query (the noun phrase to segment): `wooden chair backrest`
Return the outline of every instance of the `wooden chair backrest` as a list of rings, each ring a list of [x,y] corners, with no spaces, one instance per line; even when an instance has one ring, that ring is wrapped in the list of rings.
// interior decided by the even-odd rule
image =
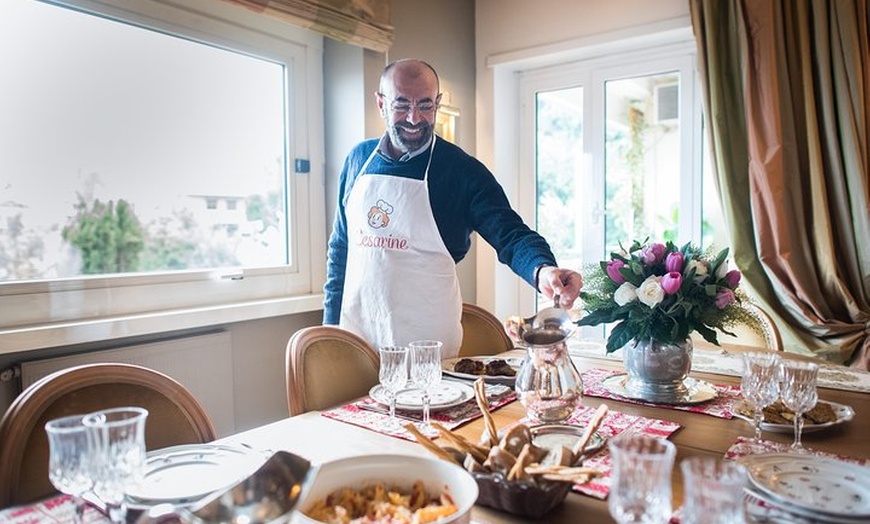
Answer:
[[[291,416],[314,410],[326,409],[367,394],[371,388],[378,383],[379,359],[377,351],[358,335],[334,325],[323,325],[304,328],[293,334],[288,342],[285,355],[286,365],[285,373],[288,408]]]
[[[25,389],[13,402],[0,422],[0,508],[36,501],[56,493],[48,478],[48,440],[43,426],[50,420],[68,415],[83,414],[112,407],[137,406],[147,409],[149,413],[146,423],[146,446],[149,450],[184,444],[211,442],[216,438],[216,431],[210,417],[203,407],[185,387],[170,377],[151,369],[135,365],[99,363],[72,367],[47,375]]]
[[[462,357],[467,356],[492,355],[513,349],[514,345],[510,338],[505,331],[503,324],[497,317],[482,307],[468,303],[463,303],[461,322],[463,330],[463,337],[458,356]]]

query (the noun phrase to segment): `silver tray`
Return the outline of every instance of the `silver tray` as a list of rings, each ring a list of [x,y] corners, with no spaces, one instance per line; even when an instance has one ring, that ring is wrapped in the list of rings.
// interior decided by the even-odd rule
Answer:
[[[831,405],[837,418],[833,421],[819,424],[815,424],[805,420],[803,428],[803,433],[810,433],[820,431],[833,426],[852,420],[854,417],[854,410],[850,406],[830,401],[820,401],[818,402],[824,402]],[[761,430],[771,432],[793,434],[795,426],[791,423],[786,424],[766,422],[761,422]],[[746,405],[742,400],[736,403],[733,410],[733,414],[737,418],[753,423],[752,417],[747,416],[737,410]]]
[[[564,446],[572,449],[575,444],[582,436],[585,430],[585,426],[579,426],[563,424],[541,424],[529,428],[532,435],[532,439],[535,444],[543,448],[549,449],[553,449]],[[580,456],[592,454],[603,448],[606,443],[606,438],[594,431],[589,441]]]
[[[687,405],[703,403],[715,399],[718,395],[718,393],[713,385],[705,381],[688,377],[683,382],[686,390],[684,394],[676,397],[666,396],[655,398],[648,398],[640,394],[635,393],[625,387],[625,382],[627,378],[627,374],[617,374],[604,379],[601,383],[606,390],[615,395],[633,400],[655,403],[674,405]]]

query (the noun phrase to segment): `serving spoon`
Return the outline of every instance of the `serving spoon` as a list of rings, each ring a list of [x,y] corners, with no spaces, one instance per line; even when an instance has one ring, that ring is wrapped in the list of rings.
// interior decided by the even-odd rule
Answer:
[[[273,522],[292,511],[310,480],[311,463],[306,459],[285,451],[278,451],[271,456],[259,469],[229,489],[212,495],[190,508],[175,507],[171,504],[163,504],[157,505],[144,512],[137,520],[135,524],[263,524]]]

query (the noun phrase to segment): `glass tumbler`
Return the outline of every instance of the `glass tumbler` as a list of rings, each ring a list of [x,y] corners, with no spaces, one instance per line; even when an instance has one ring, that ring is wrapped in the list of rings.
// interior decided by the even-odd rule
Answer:
[[[669,522],[672,512],[672,496],[671,479],[676,450],[674,444],[667,440],[639,433],[619,435],[607,443],[612,462],[612,481],[608,501],[609,514],[620,524],[636,523],[655,524],[665,524]]]
[[[93,491],[106,505],[110,519],[117,524],[126,522],[127,507],[125,501],[126,492],[143,480],[146,455],[144,432],[148,410],[138,407],[121,407],[94,412],[85,417],[84,424],[94,429],[94,482]]]
[[[744,467],[737,462],[720,460],[716,458],[696,456],[684,459],[680,464],[683,480],[685,500],[680,521],[685,524],[742,524],[746,522],[743,490],[747,483],[747,473]]]
[[[75,504],[73,519],[75,524],[82,524],[85,505],[82,496],[93,487],[93,444],[92,429],[83,423],[84,415],[74,415],[51,420],[45,424],[49,447],[48,476],[53,486],[61,492],[72,496]]]

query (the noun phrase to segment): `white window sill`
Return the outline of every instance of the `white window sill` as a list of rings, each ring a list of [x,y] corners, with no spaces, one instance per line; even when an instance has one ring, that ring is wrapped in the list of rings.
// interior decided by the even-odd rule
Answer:
[[[45,324],[0,330],[0,355],[114,339],[213,326],[236,322],[315,311],[323,308],[323,294],[307,295],[239,303],[225,304],[217,306],[164,311],[125,316],[100,318],[94,320]]]

